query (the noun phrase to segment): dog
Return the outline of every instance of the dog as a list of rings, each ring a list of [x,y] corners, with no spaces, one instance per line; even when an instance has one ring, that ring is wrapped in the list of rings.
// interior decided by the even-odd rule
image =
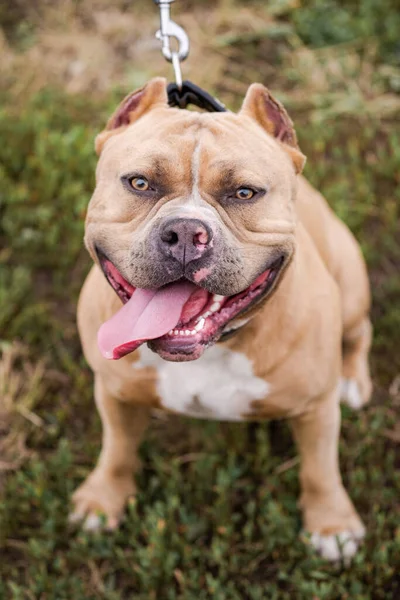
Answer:
[[[133,474],[138,465],[137,450],[153,408],[198,418],[243,421],[283,418],[289,419],[300,456],[301,507],[304,527],[317,551],[332,562],[354,554],[366,531],[341,481],[338,459],[338,440],[340,425],[340,398],[357,409],[368,401],[372,392],[368,356],[371,340],[369,279],[359,247],[348,229],[334,214],[323,197],[300,175],[305,162],[292,122],[282,105],[261,84],[250,85],[239,113],[201,113],[169,107],[165,80],[157,77],[125,99],[96,138],[98,161],[95,190],[88,208],[84,241],[94,263],[81,291],[78,307],[78,325],[84,353],[95,375],[95,398],[103,426],[103,445],[96,468],[74,494],[71,521],[82,521],[86,529],[118,527],[128,498],[135,493]]]

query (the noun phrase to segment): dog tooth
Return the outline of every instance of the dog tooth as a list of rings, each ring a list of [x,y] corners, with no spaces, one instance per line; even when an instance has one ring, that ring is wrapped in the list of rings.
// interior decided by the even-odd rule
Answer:
[[[219,302],[215,302],[211,305],[210,310],[212,312],[217,312],[221,307],[220,303]]]
[[[179,331],[178,330],[174,330],[174,335],[179,335]]]
[[[202,319],[206,319],[209,316],[213,314],[212,312],[208,311],[204,313],[197,317],[195,323],[198,324]]]
[[[179,333],[179,335],[185,335],[185,332],[182,330],[180,330]]]
[[[185,335],[190,335],[191,331],[190,333],[190,330],[185,330]]]
[[[216,294],[214,294],[213,297],[213,302],[219,302],[225,298],[225,296]]]
[[[202,317],[195,327],[195,331],[197,332],[202,330],[204,326],[205,322],[205,319],[203,318]]]

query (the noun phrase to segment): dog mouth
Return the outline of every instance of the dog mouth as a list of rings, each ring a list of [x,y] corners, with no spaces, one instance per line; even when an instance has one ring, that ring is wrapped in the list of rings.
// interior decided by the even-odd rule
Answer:
[[[150,348],[166,360],[177,361],[193,360],[200,357],[206,348],[218,340],[233,320],[244,315],[256,304],[267,296],[274,286],[285,262],[283,254],[263,271],[245,290],[231,296],[224,296],[212,293],[183,278],[157,289],[144,289],[132,287],[109,259],[101,255],[100,262],[104,275],[123,303],[122,308],[99,328],[98,342],[101,353],[107,359],[119,359],[135,350],[142,344],[147,342]]]

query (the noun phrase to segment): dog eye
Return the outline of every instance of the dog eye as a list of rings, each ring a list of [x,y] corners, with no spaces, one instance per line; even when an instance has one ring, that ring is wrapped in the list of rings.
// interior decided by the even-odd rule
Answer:
[[[256,193],[253,189],[245,187],[242,187],[237,189],[235,193],[235,197],[241,200],[248,200],[252,198],[255,194]]]
[[[147,179],[143,177],[135,177],[128,179],[130,185],[134,190],[142,192],[147,191],[151,189],[149,183]]]

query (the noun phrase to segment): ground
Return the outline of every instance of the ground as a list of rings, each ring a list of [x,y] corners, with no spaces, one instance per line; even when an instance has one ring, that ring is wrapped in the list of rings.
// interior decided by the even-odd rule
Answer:
[[[361,2],[273,0],[268,2],[221,0],[217,3],[194,1],[173,3],[174,17],[189,30],[193,51],[183,73],[235,109],[250,82],[262,81],[284,102],[296,124],[301,148],[308,158],[305,175],[318,187],[360,240],[369,268],[373,298],[374,341],[371,360],[375,391],[370,405],[357,414],[344,407],[339,459],[346,485],[368,529],[367,539],[350,568],[329,565],[314,555],[307,539],[302,539],[298,506],[298,461],[290,434],[285,423],[223,425],[154,415],[153,425],[140,451],[144,468],[138,479],[140,491],[118,533],[92,535],[68,528],[67,517],[70,494],[92,468],[100,446],[100,424],[92,400],[92,376],[82,356],[75,324],[75,302],[90,261],[82,245],[83,219],[94,181],[93,138],[120,97],[153,75],[172,75],[152,37],[158,20],[156,7],[150,2],[114,2],[112,10],[105,1],[13,3],[13,11],[1,0],[0,172],[0,598],[16,600],[168,599],[256,600],[260,599],[385,600],[400,598],[400,275],[400,125],[400,46],[398,40],[400,14],[391,0],[366,0]]]

